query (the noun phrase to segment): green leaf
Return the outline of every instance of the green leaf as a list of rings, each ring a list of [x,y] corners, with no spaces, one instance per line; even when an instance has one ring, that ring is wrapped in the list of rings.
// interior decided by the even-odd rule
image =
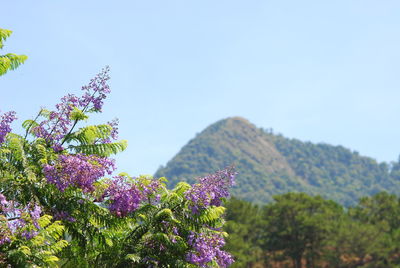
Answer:
[[[11,30],[3,29],[0,28],[0,49],[4,48],[3,47],[3,41],[5,41],[12,33],[12,31]]]
[[[21,246],[20,248],[19,246],[19,251],[21,251],[24,255],[28,256],[31,255],[31,251],[29,247],[25,246]]]
[[[77,120],[75,121],[80,121],[85,120],[89,118],[84,112],[76,107],[74,107],[70,115],[70,119],[74,121]]]
[[[141,259],[142,258],[138,255],[134,254],[127,254],[125,257],[125,258],[134,262],[135,263],[139,263]]]

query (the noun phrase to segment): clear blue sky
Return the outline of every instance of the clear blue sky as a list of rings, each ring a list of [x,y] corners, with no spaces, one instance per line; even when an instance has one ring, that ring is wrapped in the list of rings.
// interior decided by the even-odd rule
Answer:
[[[273,129],[287,136],[309,141],[339,144],[382,161],[395,161],[400,153],[400,1],[392,0],[278,1],[236,1],[232,0],[172,1],[104,1],[98,0],[40,1],[1,1],[0,27],[15,31],[0,54],[10,52],[29,55],[28,61],[17,70],[0,77],[0,107],[1,111],[16,110],[21,120],[33,116],[41,106],[52,107],[66,92],[79,93],[81,87],[105,65],[110,65],[112,93],[106,104],[103,115],[97,121],[107,121],[115,117],[120,118],[120,137],[129,141],[129,148],[117,158],[120,168],[132,175],[153,173],[177,153],[182,146],[208,125],[220,119],[232,116],[243,116],[260,127]]]

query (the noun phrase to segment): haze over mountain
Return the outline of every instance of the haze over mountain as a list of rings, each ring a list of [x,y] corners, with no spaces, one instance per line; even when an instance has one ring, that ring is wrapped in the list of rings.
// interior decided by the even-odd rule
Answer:
[[[157,177],[166,176],[172,186],[180,180],[194,183],[196,178],[233,164],[238,171],[236,187],[232,190],[232,194],[236,197],[257,203],[265,203],[271,201],[273,195],[294,191],[321,195],[326,198],[332,199],[346,205],[354,204],[360,197],[374,194],[381,191],[387,191],[396,194],[400,194],[400,163],[378,163],[375,159],[361,155],[342,146],[334,146],[323,143],[316,144],[295,139],[289,139],[257,127],[242,117],[232,117],[217,122],[209,126],[183,147],[166,165],[158,170],[155,175]]]

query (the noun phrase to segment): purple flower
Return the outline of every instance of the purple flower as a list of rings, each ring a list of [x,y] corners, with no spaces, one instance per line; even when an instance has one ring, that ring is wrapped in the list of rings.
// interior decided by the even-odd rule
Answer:
[[[16,233],[19,229],[21,229],[26,226],[26,221],[24,219],[20,218],[16,219],[13,220],[9,221],[8,222],[8,226],[12,233]]]
[[[208,267],[206,264],[214,260],[218,263],[219,267],[227,267],[233,263],[234,261],[231,255],[220,249],[226,244],[221,234],[211,234],[199,233],[191,232],[188,238],[188,243],[192,249],[186,256],[187,261],[193,264],[195,264],[201,267]]]
[[[11,241],[11,239],[7,236],[4,235],[3,237],[1,233],[0,234],[0,246],[6,243],[10,243]]]
[[[49,183],[55,184],[60,191],[64,191],[69,186],[74,186],[80,188],[85,192],[93,192],[95,189],[93,183],[107,174],[111,174],[115,167],[114,160],[98,157],[93,155],[87,156],[80,154],[74,155],[59,155],[57,161],[52,165],[45,165],[43,168],[43,172]]]
[[[111,143],[113,139],[114,140],[117,140],[118,138],[118,128],[119,120],[116,118],[106,123],[111,127],[110,137],[103,139],[99,140],[100,143]]]
[[[57,143],[52,146],[53,150],[57,153],[63,151],[64,149],[64,148],[61,144]]]
[[[112,139],[117,140],[118,138],[118,128],[119,120],[117,118],[113,119],[114,120],[108,122],[108,126],[109,124],[112,128],[111,135]]]
[[[128,182],[126,178],[119,176],[120,177],[115,177],[103,195],[109,197],[110,204],[108,209],[118,217],[124,217],[129,213],[135,211],[138,207],[143,197],[142,193],[137,186],[132,183]]]
[[[107,82],[110,78],[109,73],[110,69],[107,65],[102,71],[93,78],[87,86],[83,86],[82,89],[85,92],[83,96],[80,100],[80,106],[84,108],[88,108],[93,111],[100,112],[103,105],[103,101],[106,97],[111,91]]]
[[[36,204],[31,203],[26,206],[21,206],[18,202],[12,201],[7,201],[4,195],[0,194],[0,245],[11,242],[11,237],[19,235],[27,239],[30,239],[38,234],[37,230],[41,229],[38,222],[42,210],[40,206]],[[32,222],[33,226],[30,225]]]
[[[14,111],[10,111],[5,113],[0,117],[0,144],[4,142],[5,140],[6,135],[10,132],[11,132],[11,128],[10,125],[13,121],[17,119],[16,114]]]
[[[41,113],[46,119],[38,123],[38,126],[32,127],[31,132],[37,137],[44,138],[48,143],[52,143],[55,151],[58,152],[63,150],[62,144],[65,137],[69,132],[76,119],[71,118],[73,113],[74,109],[78,109],[84,112],[100,112],[103,105],[103,101],[111,91],[107,82],[110,78],[108,74],[109,72],[109,67],[108,66],[93,78],[87,86],[81,87],[84,92],[83,97],[78,97],[72,94],[68,94],[62,98],[60,103],[56,105],[56,111],[45,112],[43,108]],[[113,130],[111,134],[112,135],[116,136],[117,131],[116,127],[116,123],[112,123]]]
[[[65,220],[71,222],[76,222],[76,218],[72,217],[68,212],[64,211],[58,211],[60,212],[56,212],[53,217],[54,217],[54,220]]]
[[[58,104],[56,104],[56,111],[49,111],[47,119],[40,122],[38,126],[32,128],[32,133],[36,136],[45,139],[48,143],[53,142],[56,144],[52,147],[57,151],[61,151],[62,149],[60,142],[65,136],[68,132],[73,123],[70,117],[73,110],[79,107],[79,98],[72,94],[69,94],[61,98],[61,102]]]
[[[0,206],[1,204],[0,208],[7,205],[8,203],[8,202],[3,194],[0,194]]]
[[[160,182],[157,180],[152,180],[147,184],[142,184],[141,186],[143,194],[143,195],[147,197],[152,195],[155,193],[156,193],[160,186]],[[160,196],[158,195],[155,196],[155,200],[157,203],[160,198]]]
[[[158,189],[160,185],[157,180],[151,180],[149,183],[145,184],[138,180],[133,180],[129,178],[121,176],[116,176],[104,193],[102,199],[106,197],[108,198],[109,206],[109,210],[118,217],[123,217],[130,213],[135,211],[143,200],[148,200]],[[154,200],[157,202],[157,195]]]
[[[34,207],[34,208],[31,212],[30,210],[30,215],[34,225],[38,230],[40,227],[38,223],[38,219],[40,218],[41,211],[42,213],[41,207],[35,204]]]
[[[104,143],[110,143],[111,141],[111,139],[116,140],[118,139],[118,128],[119,120],[116,118],[106,123],[111,127],[111,129],[110,138],[105,139],[101,142]]]
[[[21,210],[18,208],[16,208],[20,205],[16,202],[11,201],[7,201],[6,197],[2,194],[0,194],[0,215],[2,214],[13,215],[17,217],[19,217],[21,213]]]
[[[186,198],[190,201],[190,207],[193,213],[197,214],[199,210],[211,206],[220,206],[223,198],[229,197],[229,188],[234,185],[234,178],[236,174],[233,167],[226,169],[199,179],[201,181],[195,185],[185,193]]]
[[[29,240],[36,236],[39,233],[36,231],[23,231],[21,234],[21,236],[25,238],[27,240]]]

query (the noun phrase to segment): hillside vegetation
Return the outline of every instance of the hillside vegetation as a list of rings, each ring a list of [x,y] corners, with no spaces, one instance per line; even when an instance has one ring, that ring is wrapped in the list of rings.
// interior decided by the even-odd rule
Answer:
[[[194,183],[196,177],[202,176],[212,171],[218,170],[232,164],[236,166],[238,172],[237,185],[231,192],[238,198],[261,204],[272,201],[274,195],[290,192],[303,192],[314,195],[318,194],[326,198],[335,200],[347,206],[355,204],[360,197],[375,194],[381,191],[399,194],[400,163],[379,163],[372,158],[363,156],[342,146],[334,146],[322,143],[318,144],[288,138],[258,128],[245,119],[238,117],[233,117],[216,122],[208,127],[185,145],[176,156],[169,161],[165,167],[161,167],[156,173],[156,177],[166,176],[170,184],[175,185],[179,178]]]

